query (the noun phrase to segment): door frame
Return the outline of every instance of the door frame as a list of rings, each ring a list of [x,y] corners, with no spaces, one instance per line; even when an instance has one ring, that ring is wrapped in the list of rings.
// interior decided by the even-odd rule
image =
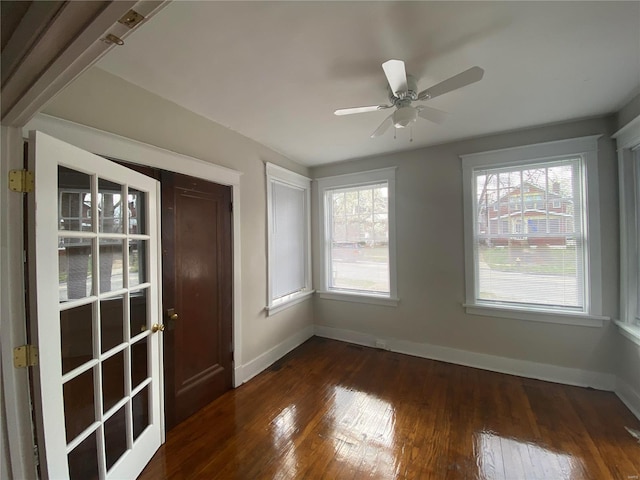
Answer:
[[[243,173],[238,171],[110,133],[47,115],[39,114],[21,128],[2,126],[2,143],[0,151],[0,170],[3,180],[0,186],[0,216],[3,220],[0,230],[2,245],[0,256],[1,336],[2,389],[0,387],[0,400],[5,401],[6,426],[11,448],[0,437],[0,458],[3,470],[8,463],[12,470],[11,474],[17,478],[36,478],[36,458],[33,454],[35,442],[34,427],[32,423],[28,375],[27,369],[13,369],[13,347],[26,343],[26,327],[23,258],[22,253],[24,248],[22,228],[9,228],[9,225],[23,225],[26,214],[23,210],[23,195],[9,191],[7,179],[9,170],[23,169],[23,142],[30,130],[39,130],[66,142],[94,153],[136,164],[158,168],[196,177],[231,187],[233,205],[233,318],[232,322],[234,355],[233,370],[233,386],[237,387],[244,382],[241,341],[242,332],[241,233],[240,177]]]
[[[7,413],[0,420],[7,429],[8,438],[4,439],[0,434],[0,476],[11,475],[15,478],[36,478],[37,470],[34,452],[35,432],[31,417],[29,377],[27,369],[18,369],[13,367],[13,348],[27,343],[23,253],[25,247],[22,227],[26,219],[26,214],[23,210],[24,195],[9,191],[7,178],[10,170],[19,170],[24,168],[23,139],[21,129],[2,125],[2,143],[0,153],[0,175],[5,181],[0,182],[0,233],[2,248],[0,252],[0,343],[2,374],[2,387],[0,391],[5,410],[0,415]]]

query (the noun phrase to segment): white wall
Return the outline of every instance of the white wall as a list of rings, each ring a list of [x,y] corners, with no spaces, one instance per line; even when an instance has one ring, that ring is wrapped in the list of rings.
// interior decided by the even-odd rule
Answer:
[[[618,341],[616,327],[607,322],[603,328],[559,325],[490,317],[467,315],[462,306],[465,298],[464,284],[462,178],[461,161],[457,155],[595,134],[612,134],[614,118],[606,118],[562,124],[496,135],[407,152],[351,161],[312,169],[314,178],[392,166],[396,166],[397,258],[399,305],[395,307],[380,306],[316,299],[316,322],[318,330],[344,329],[377,338],[391,340],[391,344],[402,345],[413,341],[411,349],[425,352],[439,358],[448,358],[458,350],[514,359],[526,370],[532,362],[560,367],[560,378],[570,369],[605,374],[594,384],[603,388],[612,388],[615,349]],[[599,178],[602,239],[603,291],[603,314],[615,318],[618,311],[618,194],[614,145],[607,137],[599,141]],[[496,361],[481,355],[465,355],[466,363]],[[315,272],[319,272],[319,248],[315,245]],[[582,381],[573,375],[573,383],[591,383],[592,378]],[[314,212],[313,224],[317,230],[317,208]],[[553,379],[553,374],[540,376]]]
[[[267,300],[266,201],[265,161],[271,162],[305,175],[309,174],[307,168],[293,162],[264,146],[100,69],[92,68],[76,80],[53,100],[43,112],[48,114],[210,162],[242,172],[240,188],[241,192],[242,308],[242,364],[246,364],[274,348],[303,331],[310,331],[313,320],[313,301],[304,302],[268,318],[264,310]]]

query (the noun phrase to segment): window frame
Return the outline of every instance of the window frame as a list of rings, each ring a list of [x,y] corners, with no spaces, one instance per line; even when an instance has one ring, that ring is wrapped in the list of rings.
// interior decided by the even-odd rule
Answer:
[[[397,283],[396,248],[395,187],[395,175],[396,167],[385,168],[355,173],[324,177],[316,179],[318,210],[318,224],[320,244],[320,283],[319,296],[324,299],[328,299],[389,306],[397,306],[399,301]],[[331,271],[329,250],[331,244],[329,219],[327,218],[326,193],[336,189],[364,187],[386,181],[388,187],[389,269],[389,294],[381,294],[329,289],[329,275]]]
[[[476,153],[461,155],[463,175],[464,236],[465,253],[465,309],[468,314],[572,325],[602,327],[609,318],[602,315],[602,291],[599,189],[598,185],[597,162],[598,140],[602,135],[589,136]],[[551,308],[546,306],[501,304],[497,302],[483,301],[477,299],[478,277],[475,248],[475,203],[474,172],[481,169],[498,168],[519,168],[532,164],[560,161],[568,157],[580,157],[583,171],[582,181],[584,210],[584,234],[585,238],[584,251],[584,307],[582,311]]]
[[[618,166],[620,221],[620,319],[616,320],[620,333],[636,344],[640,345],[640,227],[640,115],[612,136],[616,140],[618,155]],[[639,266],[633,269],[632,265]]]
[[[311,192],[311,179],[274,164],[266,162],[267,222],[267,247],[268,252],[267,265],[268,274],[267,279],[267,305],[265,309],[270,316],[310,298],[314,292],[312,285],[311,240],[311,222],[310,218]],[[305,287],[297,292],[273,299],[273,276],[275,271],[274,262],[274,243],[272,239],[273,225],[273,182],[304,191],[304,223],[305,227],[304,238],[304,269]]]

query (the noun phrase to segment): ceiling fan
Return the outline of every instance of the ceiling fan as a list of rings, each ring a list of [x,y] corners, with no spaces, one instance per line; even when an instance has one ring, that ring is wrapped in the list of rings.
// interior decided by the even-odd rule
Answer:
[[[345,115],[382,110],[395,107],[395,111],[387,117],[373,133],[371,137],[377,137],[385,133],[389,127],[402,128],[410,126],[417,121],[418,117],[437,123],[442,123],[446,117],[446,112],[422,105],[413,106],[412,102],[426,101],[449,92],[463,87],[481,80],[484,74],[484,70],[477,66],[473,67],[422,91],[418,91],[416,79],[406,73],[404,61],[391,59],[382,64],[389,86],[389,97],[390,105],[376,105],[341,109],[335,110],[334,115]]]

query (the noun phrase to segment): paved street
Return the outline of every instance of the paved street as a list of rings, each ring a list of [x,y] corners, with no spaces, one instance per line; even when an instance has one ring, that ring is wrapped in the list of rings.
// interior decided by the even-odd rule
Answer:
[[[577,285],[578,279],[574,276],[531,274],[493,270],[485,263],[481,261],[479,274],[480,298],[489,300],[493,300],[541,303],[540,298],[544,299],[544,304],[557,305],[567,305],[578,306],[578,290]]]
[[[388,267],[386,263],[366,261],[353,261],[353,262],[333,260],[333,273],[334,271],[333,286],[340,288],[367,289],[381,291],[389,291],[389,279]]]
[[[503,301],[541,303],[552,305],[579,305],[577,282],[577,278],[572,276],[565,277],[558,275],[533,274],[493,270],[485,263],[481,263],[479,275],[480,295],[481,299]],[[388,269],[385,263],[355,260],[355,261],[333,261],[334,281],[334,286],[346,288],[376,288],[382,291],[388,290]]]

